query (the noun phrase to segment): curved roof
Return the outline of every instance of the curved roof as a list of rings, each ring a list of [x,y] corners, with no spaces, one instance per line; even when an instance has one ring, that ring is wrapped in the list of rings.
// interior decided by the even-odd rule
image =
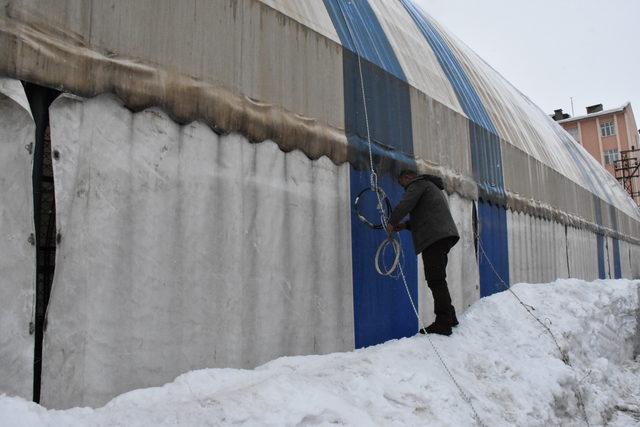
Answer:
[[[158,105],[179,122],[198,120],[225,131],[238,131],[257,141],[272,139],[285,151],[299,148],[312,158],[328,155],[335,163],[348,161],[357,166],[367,145],[356,57],[361,56],[372,137],[378,160],[387,158],[429,165],[452,177],[452,188],[465,196],[473,193],[468,184],[474,180],[482,196],[499,200],[521,200],[523,206],[544,205],[599,225],[617,228],[615,216],[601,201],[640,222],[640,211],[616,180],[557,124],[485,62],[410,0],[222,0],[177,2],[169,0],[131,2],[127,0],[72,2],[65,0],[0,0],[0,52],[0,74],[58,88],[86,97],[115,92],[133,110]]]
[[[526,96],[520,92],[466,45],[446,30],[424,11],[409,0],[330,1],[301,0],[294,2],[283,0],[260,0],[264,3],[376,64],[435,100],[497,135],[501,140],[510,144],[570,179],[608,203],[614,205],[636,219],[640,219],[637,207],[616,180],[565,131]],[[338,34],[340,25],[332,24],[329,10],[333,7],[340,19],[350,22],[353,43]],[[393,52],[385,52],[370,41],[381,37],[387,40]],[[376,28],[380,28],[385,34],[375,34]],[[370,23],[375,19],[379,22],[379,27]],[[368,8],[374,16],[365,16]],[[368,31],[357,31],[364,27]],[[389,59],[393,54],[395,62]]]

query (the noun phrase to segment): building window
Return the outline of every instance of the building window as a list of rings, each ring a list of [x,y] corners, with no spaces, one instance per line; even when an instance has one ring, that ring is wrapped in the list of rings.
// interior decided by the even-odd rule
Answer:
[[[613,121],[608,121],[610,122],[604,122],[600,124],[602,137],[606,137],[615,135],[616,134],[615,129],[615,125]]]
[[[615,161],[619,160],[620,156],[620,155],[617,149],[612,149],[610,150],[605,150],[604,152],[604,156],[605,164],[614,164]]]
[[[568,133],[572,136],[575,141],[580,142],[580,133],[578,127],[572,127],[574,128],[570,128],[566,129]]]

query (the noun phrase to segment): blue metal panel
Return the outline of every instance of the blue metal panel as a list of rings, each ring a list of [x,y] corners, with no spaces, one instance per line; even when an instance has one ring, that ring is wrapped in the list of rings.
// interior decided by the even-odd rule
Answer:
[[[380,172],[393,171],[397,172],[401,164],[412,165],[416,162],[413,157],[413,138],[409,85],[367,61],[361,61],[362,72],[365,89],[369,122],[369,130],[377,168]],[[345,128],[349,143],[348,161],[358,169],[368,168],[369,161],[366,124],[356,55],[348,51],[343,51],[344,104],[345,108]]]
[[[405,76],[386,36],[368,2],[362,0],[350,1],[324,0],[325,5],[343,45],[343,66],[345,129],[349,144],[350,179],[351,199],[352,203],[358,193],[370,184],[368,146],[358,60],[358,53],[364,58],[361,63],[375,167],[379,177],[379,184],[396,204],[403,192],[391,173],[414,163],[410,98],[409,89]],[[357,348],[377,344],[391,339],[410,336],[417,332],[417,322],[401,279],[386,278],[375,273],[374,258],[377,245],[387,237],[384,231],[371,229],[358,220],[356,214],[352,211],[352,254],[353,272],[355,344]],[[402,233],[402,245],[404,256],[404,270],[412,296],[417,304],[417,259],[408,233]],[[377,219],[376,202],[372,201],[365,208],[365,214]]]
[[[411,306],[401,279],[385,278],[376,273],[374,267],[374,258],[377,245],[387,237],[383,230],[374,230],[361,223],[352,212],[352,252],[353,274],[355,347],[359,348],[377,344],[396,338],[411,336],[417,332],[417,320]],[[404,270],[414,302],[418,304],[417,293],[417,261],[409,232],[400,233],[404,260]],[[363,188],[368,187],[369,177],[367,171],[352,170],[350,186],[352,197]],[[391,176],[387,175],[380,181],[390,198],[397,203],[403,192],[402,188],[396,184]],[[364,212],[370,218],[378,218],[375,203],[370,203]]]
[[[597,241],[598,275],[599,279],[605,279],[606,277],[605,261],[604,254],[604,236],[598,232],[597,236]],[[595,194],[593,198],[595,210],[595,220],[597,225],[602,226],[602,214],[600,200]]]
[[[618,239],[614,238],[612,239],[613,243],[613,247],[614,269],[614,279],[618,279],[622,278],[621,264],[620,253],[620,244]]]
[[[596,234],[597,240],[598,274],[598,279],[606,279],[606,273],[604,257],[604,236],[600,234]]]
[[[480,285],[480,295],[483,297],[505,290],[504,283],[510,284],[509,271],[507,229],[506,210],[499,206],[482,201],[478,202],[478,214],[480,237],[479,242],[481,246],[479,263]]]
[[[618,239],[614,238],[612,240],[613,248],[614,270],[614,278],[618,279],[622,278],[620,251],[620,243]],[[618,223],[617,212],[615,206],[609,204],[609,209],[612,227],[617,233],[618,230]]]

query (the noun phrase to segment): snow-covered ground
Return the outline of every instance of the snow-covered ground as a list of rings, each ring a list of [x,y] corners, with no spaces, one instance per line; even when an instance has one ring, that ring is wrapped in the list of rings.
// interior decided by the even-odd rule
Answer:
[[[640,359],[633,360],[638,351],[639,281],[599,281],[591,283],[570,279],[547,284],[519,284],[512,288],[555,334],[562,348],[568,352],[572,368],[563,363],[557,348],[548,334],[508,292],[481,299],[460,317],[461,323],[450,337],[431,337],[458,382],[468,395],[484,425],[587,425],[577,400],[582,395],[590,425],[640,425]],[[441,365],[427,337],[419,335],[356,351],[316,356],[282,357],[253,370],[213,369],[189,372],[162,387],[137,390],[121,395],[100,409],[78,408],[61,411],[50,410],[18,398],[0,396],[0,424],[6,426],[85,425],[217,425],[221,424],[282,425],[342,424],[355,425],[474,425],[473,412]]]

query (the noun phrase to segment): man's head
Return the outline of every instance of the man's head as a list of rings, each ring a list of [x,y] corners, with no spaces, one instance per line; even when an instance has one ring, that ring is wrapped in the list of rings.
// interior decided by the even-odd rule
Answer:
[[[400,185],[404,188],[406,188],[412,181],[416,179],[418,175],[417,174],[414,170],[409,169],[405,169],[400,172],[398,176],[398,181]]]

